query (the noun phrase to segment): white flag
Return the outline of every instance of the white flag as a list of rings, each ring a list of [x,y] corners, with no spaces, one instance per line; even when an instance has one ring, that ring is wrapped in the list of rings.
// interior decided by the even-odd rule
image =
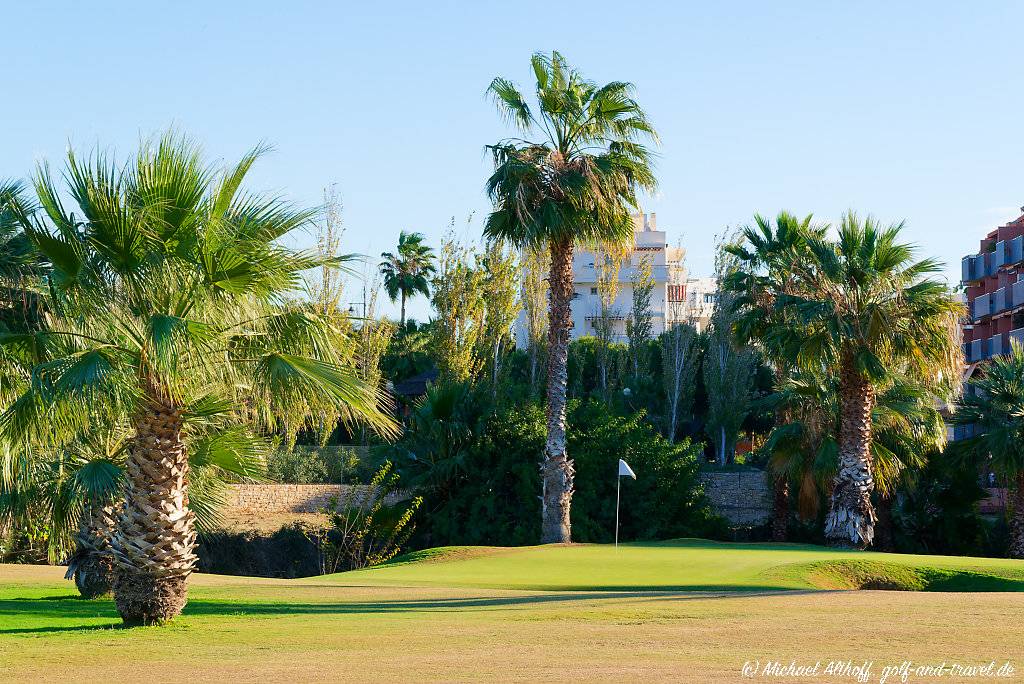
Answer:
[[[618,473],[618,477],[624,476],[628,476],[636,480],[636,475],[627,463],[623,460],[619,458]]]

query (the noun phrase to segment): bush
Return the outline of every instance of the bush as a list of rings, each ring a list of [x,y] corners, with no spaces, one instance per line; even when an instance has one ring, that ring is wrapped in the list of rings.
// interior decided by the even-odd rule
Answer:
[[[905,490],[894,507],[895,540],[898,551],[908,553],[1005,556],[1006,545],[1000,547],[999,531],[987,523],[978,512],[978,502],[987,494],[978,483],[976,471],[959,467],[941,455],[932,455],[924,469],[919,472],[914,486]]]
[[[199,533],[198,538],[198,571],[218,574],[286,578],[314,576],[321,573],[321,555],[317,546],[307,535],[307,530],[304,526],[296,524],[284,527],[270,534],[251,532],[238,533],[218,531]]]
[[[282,449],[273,451],[267,463],[267,474],[270,479],[277,482],[289,484],[340,484],[350,480],[360,464],[359,456],[353,448],[341,446],[313,447],[302,446],[295,446],[291,451]]]
[[[672,445],[654,430],[639,412],[625,417],[615,415],[601,402],[592,401],[575,406],[570,416],[569,453],[574,458],[576,470],[576,488],[572,508],[573,537],[575,541],[608,543],[614,540],[617,460],[624,459],[636,473],[638,479],[623,478],[621,484],[620,541],[666,539],[687,536],[702,536],[719,529],[718,521],[711,513],[701,491],[697,475],[702,446],[687,439]]]
[[[537,543],[540,531],[540,485],[538,466],[544,443],[544,413],[533,403],[507,407],[492,413],[487,390],[457,384],[433,386],[415,413],[408,436],[395,449],[415,489],[424,496],[419,533],[414,540],[418,547],[459,544],[488,545],[516,545]]]
[[[332,510],[339,502],[341,510],[330,514],[331,526],[313,532],[312,538],[317,543],[321,556],[321,572],[325,574],[377,565],[388,561],[397,556],[415,529],[413,518],[422,503],[422,498],[417,496],[408,501],[386,506],[387,497],[399,491],[399,477],[390,462],[384,462],[368,484],[368,494],[359,493],[353,488],[343,500],[332,502]]]
[[[493,415],[481,393],[463,385],[433,388],[419,408],[406,437],[395,449],[395,456],[425,500],[415,544],[419,547],[446,545],[519,545],[539,543],[541,481],[538,473],[545,440],[545,413],[536,402],[496,409]],[[573,403],[569,419],[569,452],[577,465],[572,514],[574,540],[608,542],[614,538],[615,476],[618,458],[625,458],[637,471],[638,481],[623,484],[622,540],[661,539],[720,531],[719,520],[710,513],[699,487],[697,472],[700,448],[687,440],[672,446],[645,421],[642,411],[623,418],[613,413],[602,402]]]

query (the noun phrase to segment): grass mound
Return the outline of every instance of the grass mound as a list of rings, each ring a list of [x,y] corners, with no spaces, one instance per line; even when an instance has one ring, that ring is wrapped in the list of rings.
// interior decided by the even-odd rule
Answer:
[[[538,591],[774,591],[792,589],[886,589],[910,591],[1024,591],[1024,562],[1002,559],[908,555],[837,550],[802,544],[729,543],[695,539],[683,539],[666,542],[624,544],[619,546],[582,544],[523,547],[445,547],[412,553],[385,565],[323,578],[319,581],[364,586],[405,586],[462,587]]]
[[[777,576],[804,580],[814,588],[823,589],[967,592],[989,592],[1024,591],[1024,578],[989,573],[966,569],[955,569],[863,560],[829,560],[796,565],[778,569]]]

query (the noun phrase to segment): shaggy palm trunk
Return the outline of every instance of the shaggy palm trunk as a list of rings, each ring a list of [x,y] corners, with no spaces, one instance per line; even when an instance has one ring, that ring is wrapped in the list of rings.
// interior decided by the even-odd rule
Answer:
[[[839,469],[833,485],[829,512],[825,521],[825,535],[830,546],[863,549],[873,542],[876,518],[870,497],[874,488],[872,460],[871,456],[872,430],[871,414],[875,398],[873,385],[855,367],[852,356],[845,355],[840,368],[840,398]]]
[[[401,302],[400,325],[400,330],[405,331],[406,309],[406,294],[404,290],[401,293]],[[364,309],[363,315],[365,318],[366,314]]]
[[[1024,470],[1017,473],[1015,497],[1013,511],[1013,516],[1010,524],[1011,530],[1009,551],[1012,558],[1024,559]]]
[[[571,303],[574,281],[572,267],[573,245],[570,239],[551,243],[550,297],[548,341],[547,436],[543,461],[541,466],[542,482],[542,520],[541,543],[569,543],[571,539],[570,509],[573,492],[574,467],[566,452],[566,417],[568,344],[571,325]]]
[[[187,578],[196,563],[194,516],[188,505],[188,460],[181,434],[182,422],[181,411],[150,386],[145,411],[136,424],[136,433],[127,464],[128,485],[124,512],[112,542],[116,568],[114,591],[116,605],[126,625],[151,624],[167,621],[180,614],[187,601]]]
[[[83,512],[78,533],[76,537],[76,549],[68,564],[68,568],[65,578],[74,580],[81,595],[85,598],[93,598],[109,594],[112,588],[114,573],[114,562],[110,544],[115,529],[118,512],[113,504],[103,504],[96,502],[88,504]]]
[[[778,542],[782,542],[786,541],[788,529],[789,509],[789,484],[787,479],[783,476],[776,476],[773,488],[773,508],[772,531],[772,541]]]

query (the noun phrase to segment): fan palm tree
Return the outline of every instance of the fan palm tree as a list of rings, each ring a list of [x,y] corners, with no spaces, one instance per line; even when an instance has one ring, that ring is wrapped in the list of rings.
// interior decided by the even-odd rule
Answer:
[[[233,167],[221,172],[206,166],[196,145],[169,133],[156,142],[144,144],[130,163],[121,167],[101,153],[83,162],[70,152],[63,177],[78,213],[68,212],[45,165],[34,179],[41,212],[21,212],[22,227],[51,265],[45,274],[51,311],[41,332],[2,335],[2,345],[39,354],[28,389],[3,413],[0,428],[10,441],[41,435],[55,442],[83,429],[95,413],[127,417],[131,422],[131,439],[126,460],[124,508],[110,544],[116,564],[114,592],[118,609],[127,625],[162,622],[179,614],[187,599],[187,579],[195,564],[195,513],[191,510],[188,423],[220,420],[293,435],[303,425],[359,420],[388,435],[395,425],[383,410],[388,401],[378,388],[364,384],[348,363],[351,345],[341,330],[306,306],[288,303],[301,283],[301,272],[323,265],[325,258],[283,247],[277,240],[307,222],[313,213],[242,190],[243,180],[262,150],[254,150]]]
[[[913,262],[913,247],[897,242],[903,224],[882,227],[870,218],[862,221],[852,211],[843,217],[836,241],[813,235],[799,251],[801,258],[791,262],[791,289],[769,289],[772,299],[762,320],[750,329],[774,355],[797,367],[809,369],[835,368],[841,421],[837,435],[838,466],[826,519],[826,537],[832,545],[864,548],[873,541],[876,516],[871,499],[876,484],[872,454],[872,412],[876,403],[878,387],[889,384],[898,372],[938,392],[951,392],[961,365],[958,324],[963,307],[953,299],[945,285],[927,277],[939,270],[939,264],[931,258]],[[755,301],[764,271],[741,270],[729,284],[745,302]]]
[[[547,437],[543,462],[542,543],[571,542],[570,509],[573,490],[573,466],[566,449],[566,410],[568,339],[572,324],[570,303],[574,293],[573,256],[575,244],[622,244],[632,237],[633,225],[629,212],[637,207],[637,191],[655,187],[651,155],[641,142],[658,138],[640,106],[632,97],[632,84],[615,81],[600,87],[584,78],[556,51],[550,57],[536,53],[532,59],[537,104],[533,107],[511,81],[496,77],[487,89],[504,116],[518,127],[525,138],[507,139],[489,147],[496,167],[485,187],[495,207],[486,220],[485,236],[505,240],[520,248],[548,249],[550,253],[548,332]]]
[[[435,271],[433,250],[424,243],[424,235],[418,232],[410,233],[401,230],[396,253],[386,252],[381,254],[382,261],[380,269],[384,279],[384,287],[391,301],[401,300],[400,327],[404,329],[406,318],[406,300],[419,293],[429,297],[429,280]]]
[[[959,401],[954,419],[957,424],[974,427],[977,435],[955,443],[959,452],[970,457],[975,467],[986,467],[1005,478],[1012,484],[1014,491],[1013,517],[1011,521],[1010,556],[1016,558],[1024,558],[1024,346],[1013,340],[1009,355],[995,357],[984,368],[984,372],[969,380],[973,391],[966,392]]]
[[[761,408],[774,410],[787,418],[773,429],[761,450],[768,455],[768,468],[775,477],[792,485],[795,490],[798,515],[806,521],[818,516],[820,503],[837,471],[841,417],[837,373],[812,373],[798,368],[774,393],[761,401]],[[879,390],[871,414],[873,437],[871,447],[877,496],[881,504],[889,503],[907,474],[924,467],[927,455],[942,449],[946,441],[946,429],[933,395],[921,385],[903,378],[897,378],[886,388]]]
[[[736,242],[725,247],[726,252],[734,258],[736,268],[731,269],[724,278],[723,289],[734,294],[733,307],[736,313],[733,330],[742,344],[754,343],[759,346],[766,363],[772,370],[776,387],[784,388],[792,378],[796,370],[790,361],[773,349],[761,343],[765,325],[779,295],[795,293],[799,282],[798,267],[804,259],[809,238],[825,238],[825,229],[813,223],[813,217],[808,215],[802,219],[782,210],[774,221],[755,214],[755,225],[746,227]],[[801,509],[806,510],[811,492],[816,491],[813,478],[799,477],[795,479],[786,476],[789,467],[768,469],[773,478],[773,511],[772,540],[785,541],[787,536],[791,480],[796,483]],[[791,402],[777,402],[776,427],[780,428],[793,422]],[[802,472],[812,472],[804,467]]]

